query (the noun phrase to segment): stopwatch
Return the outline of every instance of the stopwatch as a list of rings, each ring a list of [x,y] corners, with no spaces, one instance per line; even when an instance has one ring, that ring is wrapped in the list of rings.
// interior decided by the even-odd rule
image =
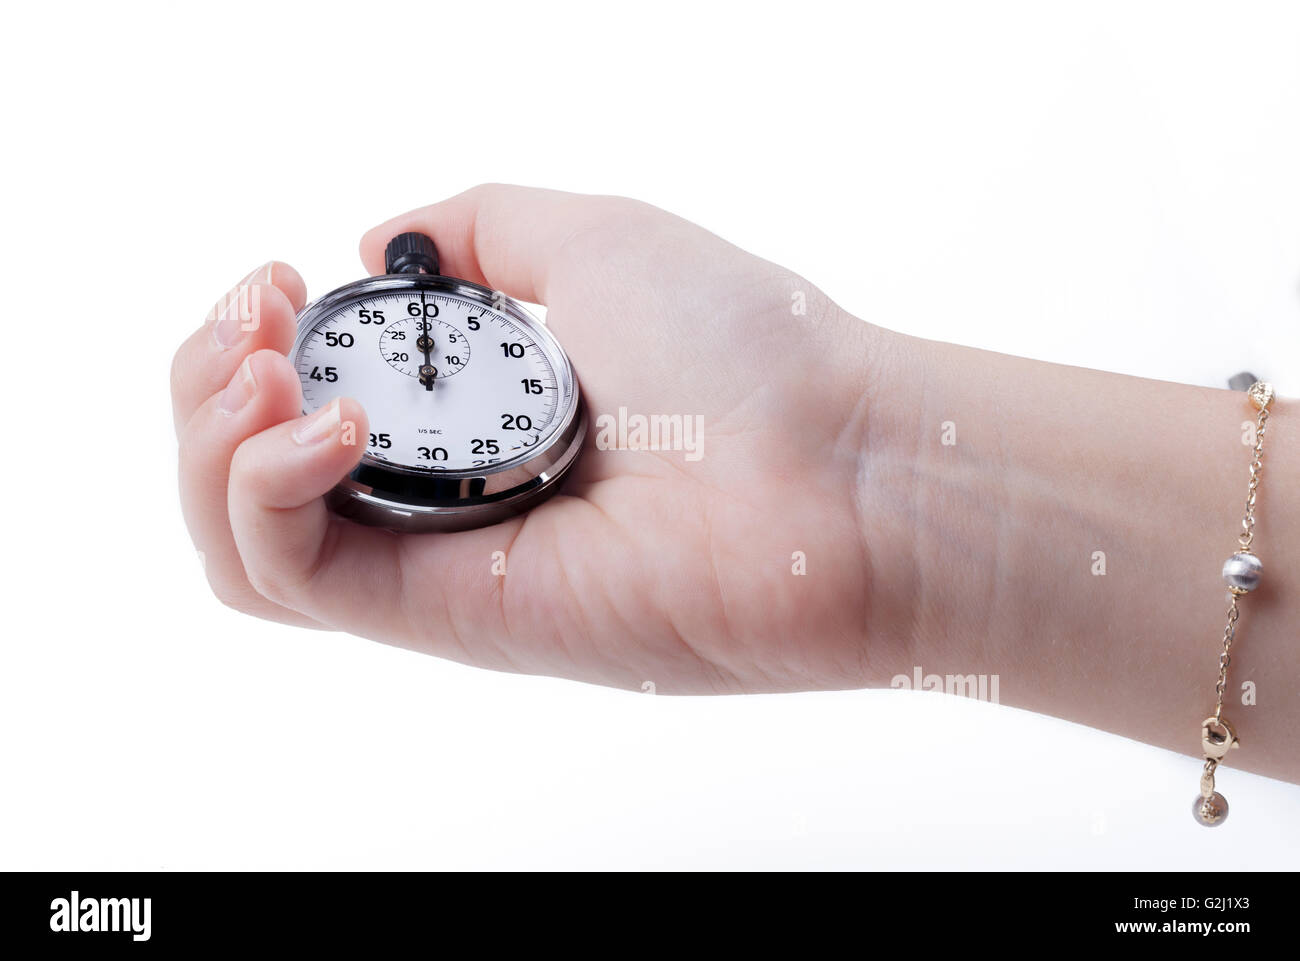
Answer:
[[[586,417],[573,367],[554,335],[519,303],[501,293],[467,281],[440,275],[435,242],[421,233],[403,233],[390,240],[385,253],[385,274],[345,285],[319,298],[299,312],[291,358],[301,382],[305,415],[344,395],[358,400],[369,416],[368,436],[355,439],[366,446],[359,463],[330,493],[326,501],[337,513],[357,521],[402,532],[454,531],[489,525],[527,510],[553,494],[577,459],[586,431]]]

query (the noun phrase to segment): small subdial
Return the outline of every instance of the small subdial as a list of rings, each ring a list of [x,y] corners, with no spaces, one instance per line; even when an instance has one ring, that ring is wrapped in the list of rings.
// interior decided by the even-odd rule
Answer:
[[[456,327],[435,318],[410,317],[391,323],[380,337],[379,345],[381,354],[388,364],[398,371],[432,385],[434,379],[444,379],[457,373],[467,365],[470,357],[470,346],[465,334]]]

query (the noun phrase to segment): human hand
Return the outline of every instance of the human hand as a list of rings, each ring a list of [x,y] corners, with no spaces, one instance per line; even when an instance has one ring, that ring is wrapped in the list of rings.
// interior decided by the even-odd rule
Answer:
[[[367,433],[365,412],[349,398],[320,411],[305,430],[298,377],[287,358],[306,288],[293,268],[274,262],[247,276],[176,353],[172,377],[184,514],[215,593],[231,607],[274,620],[340,630],[488,668],[561,676],[634,689],[650,680],[662,694],[858,687],[869,682],[865,644],[869,573],[857,495],[876,330],[843,312],[806,281],[667,213],[630,200],[489,185],[393,219],[362,238],[361,257],[371,273],[382,273],[384,244],[400,231],[419,230],[435,238],[445,272],[548,307],[547,321],[574,362],[595,431],[603,414],[702,416],[702,457],[682,451],[600,450],[589,441],[562,493],[523,516],[485,529],[449,534],[400,535],[355,524],[329,513],[321,497],[358,462],[363,448],[342,443],[342,423]],[[800,555],[817,576],[799,576]],[[505,552],[505,576],[493,558]]]

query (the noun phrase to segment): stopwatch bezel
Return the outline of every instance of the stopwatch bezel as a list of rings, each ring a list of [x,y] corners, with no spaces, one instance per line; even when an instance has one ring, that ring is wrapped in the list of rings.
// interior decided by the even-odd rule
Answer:
[[[347,302],[361,298],[370,293],[408,289],[434,291],[469,300],[508,317],[525,328],[536,339],[543,342],[548,359],[556,367],[557,387],[568,386],[568,393],[557,402],[557,414],[544,435],[533,445],[515,456],[497,463],[456,470],[438,470],[403,464],[363,453],[360,464],[416,478],[426,478],[432,481],[458,481],[484,478],[487,482],[483,496],[490,496],[527,482],[553,464],[555,458],[545,459],[545,455],[559,444],[580,413],[581,401],[579,384],[567,354],[549,329],[520,303],[500,292],[465,280],[438,275],[418,273],[378,275],[353,282],[335,289],[303,307],[296,317],[297,331],[289,358],[299,376],[297,361],[300,348],[322,318]],[[523,475],[518,470],[537,463],[541,471],[529,470]],[[302,414],[311,413],[304,404]]]
[[[579,400],[576,419],[566,427],[550,450],[497,477],[512,479],[498,490],[474,492],[475,482],[487,480],[481,476],[456,480],[457,494],[438,498],[413,498],[403,493],[379,490],[357,479],[351,474],[334,487],[326,498],[335,513],[359,522],[403,533],[451,532],[488,526],[525,512],[554,494],[579,456],[586,436],[587,419],[584,407]],[[403,476],[392,472],[383,472],[390,478]],[[529,470],[541,464],[541,470]]]

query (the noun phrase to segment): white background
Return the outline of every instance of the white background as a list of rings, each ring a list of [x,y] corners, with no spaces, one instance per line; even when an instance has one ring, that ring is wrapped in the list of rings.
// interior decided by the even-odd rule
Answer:
[[[1234,817],[1213,833],[1192,823],[1197,761],[1044,717],[939,695],[874,692],[682,700],[473,670],[358,640],[262,623],[227,610],[209,595],[179,516],[167,388],[169,355],[224,289],[272,256],[297,265],[315,295],[361,275],[355,244],[363,230],[395,213],[492,180],[637,196],[700,222],[742,246],[803,273],[857,315],[895,329],[1058,361],[1214,386],[1244,367],[1300,393],[1300,16],[1283,4],[440,4],[23,5],[8,10],[3,40],[3,219],[4,601],[0,656],[0,868],[600,867],[1003,868],[1295,868],[1300,861],[1300,788],[1232,771],[1221,780]],[[1132,444],[1159,427],[1134,410]],[[1219,625],[1206,624],[1207,671]]]

